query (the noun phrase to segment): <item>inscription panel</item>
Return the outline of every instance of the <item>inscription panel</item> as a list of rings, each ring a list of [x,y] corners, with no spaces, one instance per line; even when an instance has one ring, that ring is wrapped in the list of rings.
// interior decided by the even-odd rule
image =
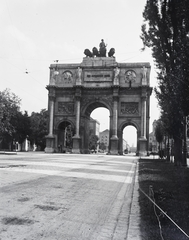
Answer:
[[[84,74],[84,81],[93,82],[107,82],[112,81],[113,75],[112,71],[100,70],[102,71],[85,71]]]
[[[137,115],[139,114],[139,103],[135,102],[121,102],[121,114]]]

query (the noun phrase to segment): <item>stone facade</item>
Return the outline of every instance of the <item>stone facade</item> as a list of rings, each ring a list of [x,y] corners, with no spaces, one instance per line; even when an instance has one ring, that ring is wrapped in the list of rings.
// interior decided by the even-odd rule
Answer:
[[[86,153],[88,148],[88,143],[90,115],[93,110],[99,107],[104,107],[110,110],[110,137],[109,150],[110,154],[122,154],[123,145],[123,140],[122,136],[124,127],[131,125],[135,127],[137,131],[137,150],[139,154],[146,154],[148,149],[149,127],[149,101],[152,90],[150,86],[150,70],[151,68],[149,63],[117,63],[114,57],[85,57],[81,63],[75,64],[52,64],[50,67],[50,81],[47,87],[49,94],[49,101],[48,105],[49,115],[49,133],[46,142],[46,152],[56,152],[58,148],[60,136],[60,125],[71,126],[73,133],[73,138],[72,153]]]
[[[106,147],[106,151],[108,151],[109,147],[109,140],[110,136],[109,138],[110,134],[109,136],[109,130],[107,129],[105,130],[101,132],[100,131],[99,139],[100,143],[104,143]]]
[[[100,124],[97,120],[90,118],[90,123],[89,121],[90,129],[90,134],[95,135],[98,137],[99,137],[100,131]]]

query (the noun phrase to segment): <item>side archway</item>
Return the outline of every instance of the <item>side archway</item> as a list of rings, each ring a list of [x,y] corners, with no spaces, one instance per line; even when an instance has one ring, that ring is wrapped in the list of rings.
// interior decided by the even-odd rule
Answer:
[[[63,120],[59,122],[56,127],[57,137],[57,152],[63,153],[67,152],[71,152],[73,145],[72,138],[74,134],[74,127],[73,123],[68,120]]]
[[[128,120],[130,121],[125,121],[121,124],[120,125],[118,129],[118,139],[119,137],[118,148],[119,154],[123,155],[123,150],[124,152],[123,145],[123,134],[124,128],[129,127],[127,126],[131,126],[135,128],[136,130],[137,138],[136,153],[136,155],[139,150],[139,143],[140,129],[139,124],[134,121],[132,121]]]

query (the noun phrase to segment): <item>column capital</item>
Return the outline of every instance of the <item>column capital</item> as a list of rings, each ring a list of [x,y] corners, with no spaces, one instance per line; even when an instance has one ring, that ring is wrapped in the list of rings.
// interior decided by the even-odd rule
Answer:
[[[53,95],[49,95],[49,100],[51,101],[55,101],[55,96]]]
[[[141,96],[142,101],[146,101],[147,100],[147,96]]]
[[[54,88],[50,88],[49,91],[49,95],[48,93],[49,97],[49,100],[54,101],[55,101],[55,95],[56,97],[55,89]]]
[[[75,99],[76,101],[80,101],[81,100],[81,96],[79,95],[75,95]]]
[[[147,100],[147,93],[146,92],[142,92],[141,97],[142,100]]]

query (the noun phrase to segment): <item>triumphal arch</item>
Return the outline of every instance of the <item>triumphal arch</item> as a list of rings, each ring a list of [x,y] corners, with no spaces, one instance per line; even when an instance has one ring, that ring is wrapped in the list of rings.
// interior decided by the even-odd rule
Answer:
[[[72,153],[87,153],[89,146],[89,127],[90,115],[93,110],[99,107],[104,107],[108,109],[110,113],[110,125],[109,154],[122,154],[123,130],[126,126],[131,125],[135,127],[137,131],[137,153],[143,155],[147,154],[148,148],[149,126],[149,113],[150,97],[152,90],[150,86],[150,64],[145,62],[139,63],[118,63],[113,55],[109,54],[109,57],[84,53],[86,54],[81,63],[71,64],[60,64],[58,63],[50,65],[50,80],[47,88],[49,93],[48,97],[49,125],[49,132],[46,138],[46,145],[45,152],[49,153],[58,152],[62,152],[62,146],[69,145]]]

